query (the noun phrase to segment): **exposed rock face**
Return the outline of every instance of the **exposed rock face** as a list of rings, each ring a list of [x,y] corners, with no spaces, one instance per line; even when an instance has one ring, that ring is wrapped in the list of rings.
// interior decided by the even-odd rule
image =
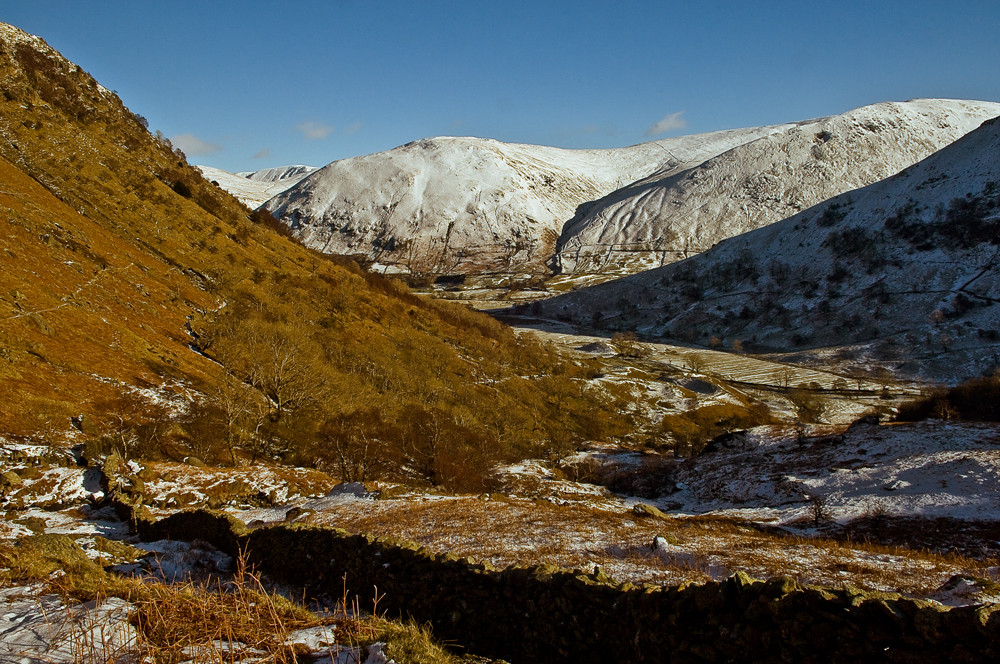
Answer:
[[[882,103],[860,108],[841,115],[798,123],[694,165],[667,166],[639,181],[618,190],[593,204],[567,224],[559,243],[555,264],[561,272],[635,272],[660,266],[702,252],[723,239],[774,223],[841,193],[879,181],[924,158],[979,126],[984,120],[1000,115],[1000,104],[946,100],[917,100],[903,103]]]
[[[544,271],[566,220],[571,219],[580,207],[652,172],[694,160],[700,161],[780,129],[773,126],[677,138],[612,150],[569,150],[529,145],[507,144],[488,139],[444,137],[420,140],[386,152],[333,162],[265,205],[309,247],[328,253],[359,255],[394,271],[436,273],[472,272],[514,269]]]
[[[952,381],[976,375],[1000,364],[1000,340],[996,331],[1000,322],[1000,181],[1000,119],[996,119],[894,177],[842,195],[772,225],[727,240],[711,250],[687,260],[540,303],[541,314],[576,320],[592,320],[610,329],[636,330],[651,336],[707,343],[712,336],[729,343],[735,339],[756,350],[793,351],[849,346],[857,362],[863,354],[888,361],[904,374]],[[820,354],[826,363],[837,358]]]

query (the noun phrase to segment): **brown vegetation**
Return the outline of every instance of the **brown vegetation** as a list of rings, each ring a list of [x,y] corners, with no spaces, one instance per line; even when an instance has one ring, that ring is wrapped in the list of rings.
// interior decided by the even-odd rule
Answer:
[[[995,375],[967,381],[953,388],[935,390],[917,399],[904,403],[900,407],[894,420],[912,422],[931,418],[996,422],[1000,421],[1000,376]]]
[[[202,177],[162,136],[156,137],[115,97],[53,51],[20,42],[0,45],[0,214],[7,230],[0,239],[0,394],[5,401],[0,430],[35,437],[67,430],[71,416],[83,414],[84,432],[123,454],[176,459],[190,455],[233,464],[265,458],[325,466],[352,476],[386,476],[465,488],[482,486],[482,469],[495,462],[625,432],[629,426],[612,397],[587,385],[585,369],[563,361],[532,339],[518,341],[508,327],[464,307],[417,298],[400,282],[367,273],[348,261],[330,259],[297,245],[269,214],[250,211]],[[370,465],[371,441],[377,441],[385,461]],[[152,392],[176,401],[168,409],[155,405]]]
[[[104,571],[65,535],[40,535],[0,546],[0,561],[6,566],[0,583],[44,582],[47,591],[60,594],[68,605],[75,600],[105,600],[110,597],[124,598],[130,606],[128,621],[135,630],[135,636],[117,645],[109,643],[88,643],[88,634],[72,635],[81,662],[111,656],[117,661],[196,662],[237,661],[251,655],[255,661],[294,664],[310,651],[289,641],[293,631],[309,627],[321,627],[335,645],[328,647],[332,656],[344,650],[381,641],[387,643],[387,654],[402,662],[452,662],[458,660],[441,648],[424,628],[359,613],[356,603],[346,594],[322,617],[266,587],[260,575],[248,568],[245,557],[238,558],[236,573],[202,581],[166,584],[148,578],[122,577]],[[126,545],[110,542],[111,548],[128,549]]]
[[[659,426],[661,435],[665,436],[665,445],[673,450],[677,455],[692,456],[701,453],[712,439],[719,435],[773,422],[773,418],[767,406],[761,403],[748,403],[744,404],[717,404],[698,408],[687,412],[664,415]]]

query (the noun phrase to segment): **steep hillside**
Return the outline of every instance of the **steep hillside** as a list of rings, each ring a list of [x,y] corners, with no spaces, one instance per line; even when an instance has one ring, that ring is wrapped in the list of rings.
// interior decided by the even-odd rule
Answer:
[[[886,178],[945,146],[1000,113],[1000,104],[949,100],[916,100],[903,103],[882,103],[860,108],[838,116],[799,123],[685,169],[662,169],[637,182],[616,191],[581,211],[565,228],[559,242],[555,264],[558,271],[628,273],[656,267],[700,253],[725,238],[771,224],[836,195]]]
[[[293,186],[316,169],[309,166],[296,166],[278,167],[249,172],[232,173],[209,166],[199,165],[197,167],[207,179],[227,191],[250,208],[257,208],[266,201]]]
[[[839,347],[837,354],[825,354],[825,361],[864,365],[868,358],[884,361],[903,374],[950,380],[971,376],[1000,366],[1000,340],[998,336],[1000,289],[1000,120],[991,120],[964,138],[892,178],[837,197],[780,222],[725,241],[709,251],[684,261],[541,303],[543,314],[588,321],[608,329],[634,329],[650,336],[757,350],[798,351],[798,358],[821,355],[823,347]]]
[[[581,206],[658,169],[671,169],[692,161],[697,162],[780,129],[768,127],[671,139],[614,150],[572,150],[504,143],[487,139],[440,137],[414,142],[386,152],[333,162],[266,204],[308,246],[327,253],[362,256],[394,271],[422,273],[469,273],[500,270],[544,271],[563,226]]]
[[[296,244],[268,214],[251,212],[206,180],[163,140],[155,139],[119,99],[36,37],[0,23],[0,218],[5,229],[0,256],[0,399],[0,434],[38,437],[50,444],[72,434],[70,417],[94,445],[132,455],[175,458],[189,455],[232,463],[264,456],[324,466],[364,479],[385,474],[438,484],[475,486],[493,461],[624,429],[608,396],[575,378],[583,369],[563,363],[530,340],[519,342],[508,328],[463,308],[419,299],[399,284],[361,272],[354,264],[337,264]]]

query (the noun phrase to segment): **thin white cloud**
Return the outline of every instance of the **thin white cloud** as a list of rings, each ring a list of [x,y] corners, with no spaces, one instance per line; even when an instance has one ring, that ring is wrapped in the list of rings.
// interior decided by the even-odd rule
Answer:
[[[652,136],[659,135],[673,130],[685,128],[687,124],[683,116],[684,112],[683,110],[665,116],[645,131],[645,136]]]
[[[295,128],[298,131],[308,140],[319,140],[325,138],[334,131],[334,127],[320,123],[309,121],[298,123]]]
[[[350,135],[357,133],[361,129],[363,125],[361,122],[356,122],[345,128],[344,133]]]
[[[251,157],[254,159],[263,159],[269,157],[271,153],[271,148],[263,148]]]
[[[201,139],[193,134],[186,133],[171,137],[171,143],[189,156],[199,156],[212,154],[222,151],[222,146]]]

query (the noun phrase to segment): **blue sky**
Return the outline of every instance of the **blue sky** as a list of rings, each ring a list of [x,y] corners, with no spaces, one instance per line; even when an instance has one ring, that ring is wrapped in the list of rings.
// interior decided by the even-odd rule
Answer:
[[[868,103],[924,97],[948,97],[1000,101],[1000,1],[699,2],[425,2],[365,1],[232,2],[3,0],[0,18],[41,37],[120,95],[128,106],[187,150],[189,161],[236,171],[295,163],[323,165],[336,159],[379,151],[430,135],[467,135],[572,148],[622,146],[664,137],[728,128],[778,123],[839,113]]]

